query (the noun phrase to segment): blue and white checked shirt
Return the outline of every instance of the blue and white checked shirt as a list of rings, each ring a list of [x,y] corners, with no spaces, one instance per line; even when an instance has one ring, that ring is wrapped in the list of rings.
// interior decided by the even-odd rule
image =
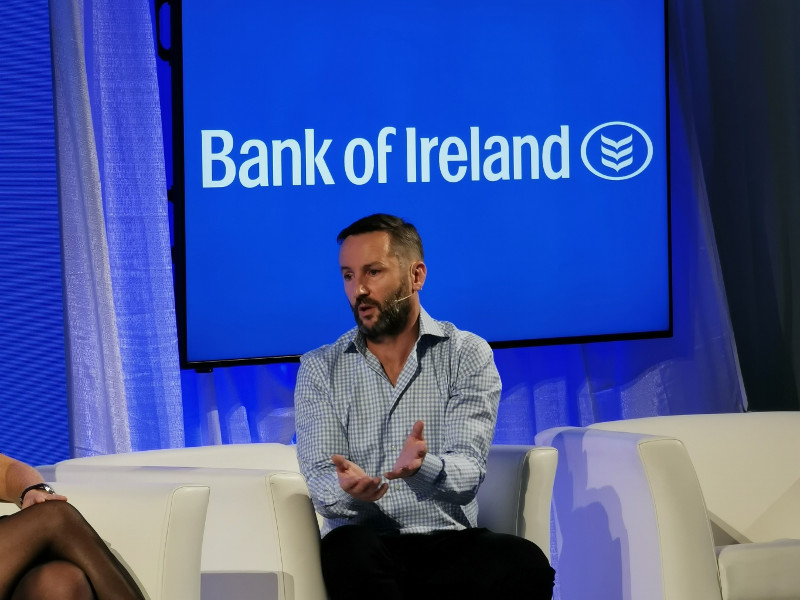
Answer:
[[[419,337],[394,387],[377,359],[367,348],[363,335],[355,328],[334,342],[302,356],[295,396],[298,459],[317,511],[325,517],[322,535],[339,525],[361,523],[384,533],[419,533],[476,526],[477,506],[475,495],[485,475],[486,459],[493,438],[501,387],[490,346],[475,334],[458,330],[453,324],[432,319],[423,309],[421,313]],[[331,457],[340,453],[361,467],[369,476],[381,476],[392,468],[416,420],[423,420],[428,452],[419,471],[413,477],[389,481],[389,490],[377,503],[358,501],[341,489]]]

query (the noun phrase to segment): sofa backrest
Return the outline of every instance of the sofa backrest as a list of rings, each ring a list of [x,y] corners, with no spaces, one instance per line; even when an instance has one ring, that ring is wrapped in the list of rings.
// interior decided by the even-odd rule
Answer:
[[[589,428],[674,437],[684,444],[697,474],[710,518],[716,545],[722,545],[734,542],[763,542],[783,538],[800,538],[800,418],[800,412],[765,412],[651,417],[593,424]]]
[[[299,467],[294,446],[277,443],[247,443],[153,450],[127,453],[102,455],[70,459],[69,463],[102,466],[157,466],[252,469],[265,470],[279,470],[299,472]]]
[[[487,479],[479,490],[479,524],[500,532],[513,533],[534,541],[549,555],[549,507],[557,457],[554,449],[525,446],[492,446],[489,454]],[[91,466],[221,468],[299,471],[295,447],[276,443],[251,443],[156,450],[86,457],[64,461],[55,466],[63,469],[76,465]]]

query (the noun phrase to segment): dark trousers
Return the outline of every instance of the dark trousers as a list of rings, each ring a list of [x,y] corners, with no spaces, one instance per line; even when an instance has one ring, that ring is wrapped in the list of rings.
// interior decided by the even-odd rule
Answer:
[[[549,600],[552,596],[555,573],[541,549],[533,543],[517,536],[495,533],[483,528],[438,532],[427,534],[379,535],[364,526],[350,525],[334,529],[321,540],[321,556],[323,575],[330,600],[380,598],[384,600],[415,599],[458,599]]]

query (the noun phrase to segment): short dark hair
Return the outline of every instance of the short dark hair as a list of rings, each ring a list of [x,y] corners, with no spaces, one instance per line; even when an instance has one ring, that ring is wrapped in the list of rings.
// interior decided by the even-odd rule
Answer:
[[[412,260],[424,260],[422,242],[419,234],[414,225],[398,217],[381,213],[363,217],[342,230],[337,237],[337,242],[341,245],[346,238],[355,235],[374,232],[385,232],[389,233],[392,250],[400,257]]]

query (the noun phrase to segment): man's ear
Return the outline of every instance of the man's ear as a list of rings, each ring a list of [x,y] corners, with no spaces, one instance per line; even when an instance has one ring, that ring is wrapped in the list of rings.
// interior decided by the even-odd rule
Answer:
[[[426,277],[426,272],[427,272],[425,264],[421,261],[416,261],[411,265],[412,287],[412,292],[419,292],[423,287]]]

